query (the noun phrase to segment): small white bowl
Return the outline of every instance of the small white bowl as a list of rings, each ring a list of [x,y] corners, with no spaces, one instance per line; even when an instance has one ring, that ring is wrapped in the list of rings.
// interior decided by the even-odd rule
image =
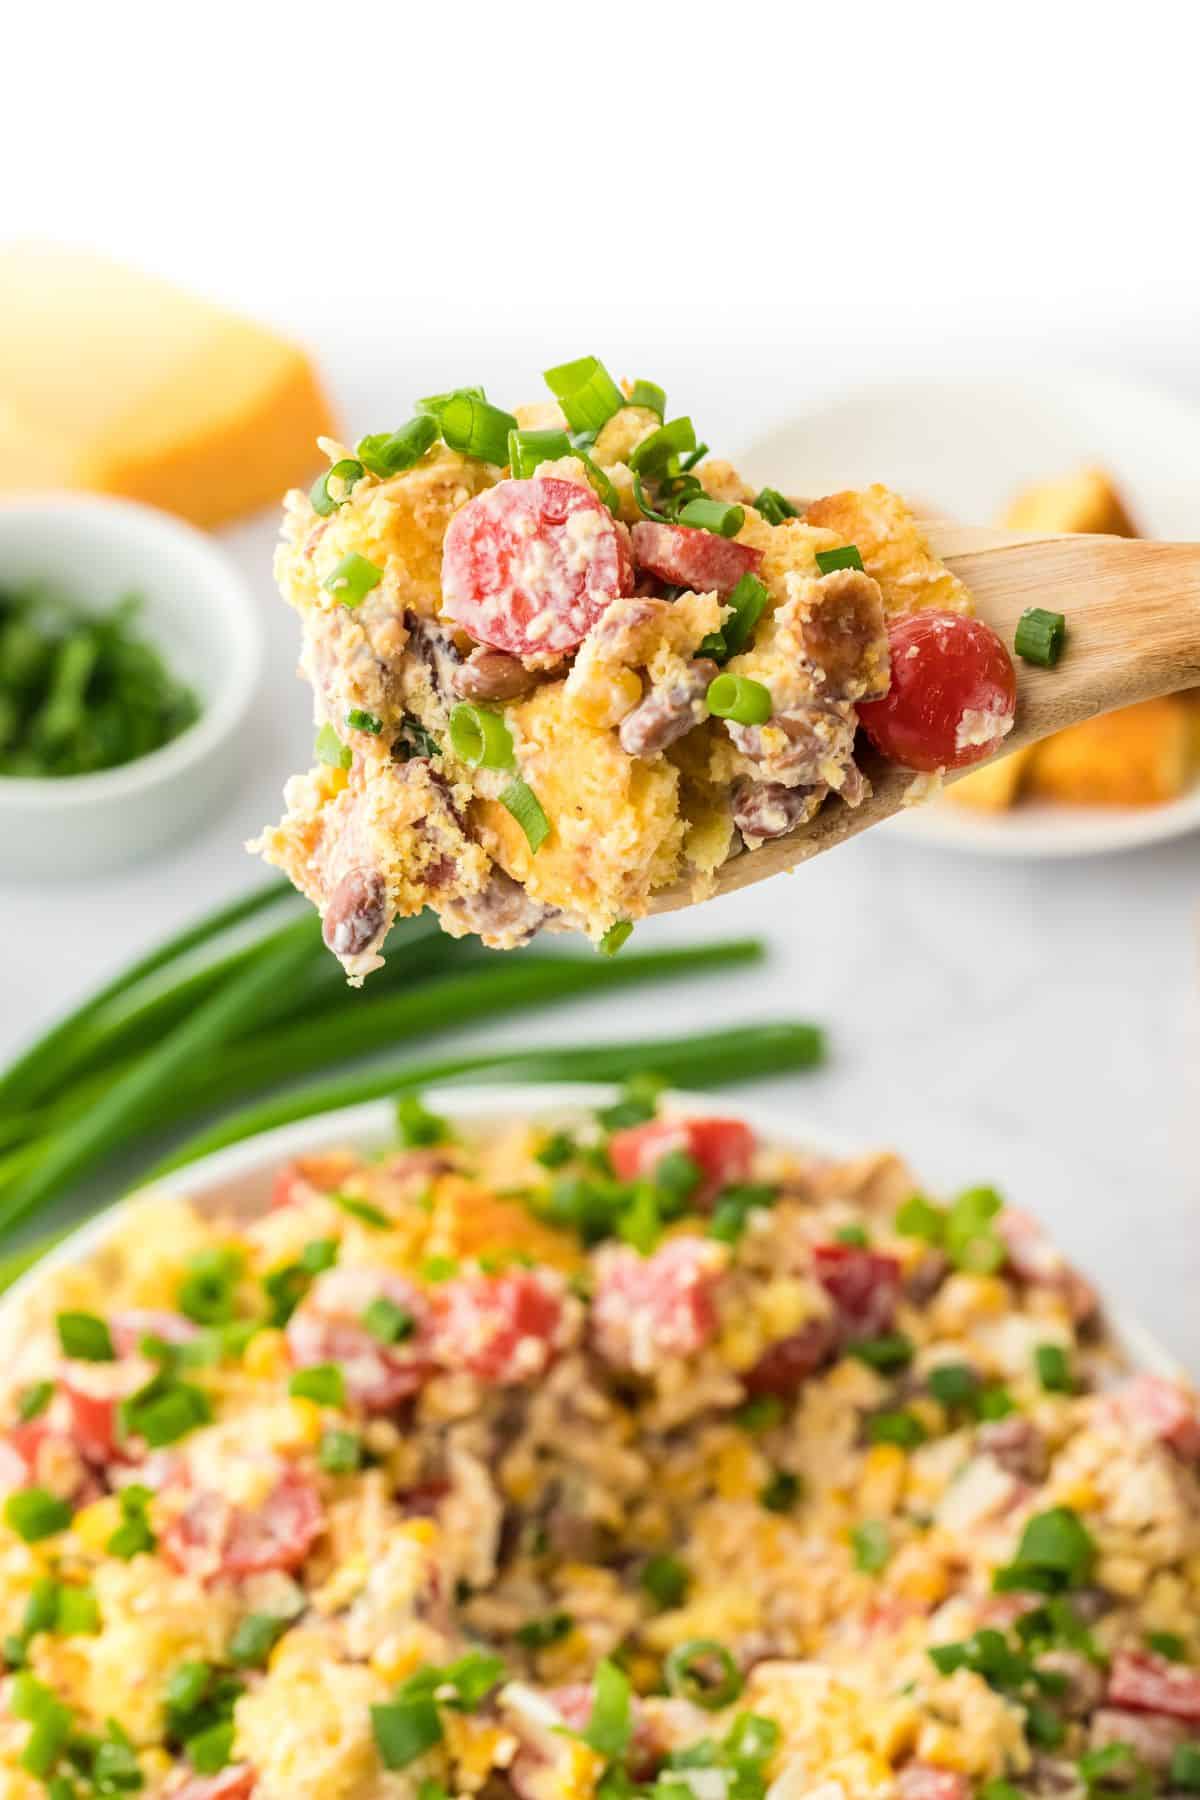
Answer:
[[[0,877],[87,874],[148,857],[165,844],[192,831],[231,788],[239,769],[239,736],[256,695],[263,662],[263,633],[253,597],[238,570],[213,540],[167,514],[135,503],[98,496],[62,495],[19,497],[0,503],[0,589],[43,578],[59,585],[88,610],[108,610],[123,594],[137,593],[144,601],[138,624],[178,678],[195,691],[200,707],[199,719],[171,743],[123,766],[82,776],[44,779],[0,776]]]

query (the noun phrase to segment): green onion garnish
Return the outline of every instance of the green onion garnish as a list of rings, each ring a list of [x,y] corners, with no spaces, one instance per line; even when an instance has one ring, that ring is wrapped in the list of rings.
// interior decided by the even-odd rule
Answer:
[[[1145,1641],[1148,1648],[1171,1661],[1183,1662],[1187,1660],[1187,1647],[1184,1639],[1178,1634],[1161,1631],[1151,1631],[1146,1633]]]
[[[696,449],[696,438],[691,418],[685,416],[666,423],[639,443],[630,455],[628,465],[633,472],[650,478],[665,473],[673,459]]]
[[[816,560],[820,572],[824,575],[843,569],[852,569],[863,571],[864,565],[857,546],[852,544],[825,551],[817,551]]]
[[[944,1221],[944,1247],[956,1266],[974,1273],[990,1274],[1002,1267],[1007,1257],[1007,1251],[992,1222],[1003,1208],[1002,1198],[992,1187],[983,1186],[964,1191],[952,1203]]]
[[[395,1770],[404,1768],[442,1740],[443,1729],[436,1702],[431,1695],[423,1693],[369,1708],[376,1747],[385,1768]]]
[[[742,528],[745,518],[745,509],[739,505],[726,503],[706,496],[690,500],[678,511],[677,518],[679,524],[704,529],[726,538],[734,538]]]
[[[100,1608],[95,1592],[91,1587],[64,1584],[58,1588],[55,1627],[59,1635],[66,1636],[98,1634],[101,1628]]]
[[[419,398],[414,404],[418,415],[428,414],[438,419],[447,404],[453,399],[463,395],[481,400],[486,400],[486,392],[482,385],[467,385],[435,395]]]
[[[348,609],[356,608],[383,579],[383,571],[361,555],[352,552],[340,559],[323,583],[323,588]]]
[[[440,414],[441,433],[450,448],[497,466],[503,466],[508,460],[509,433],[518,429],[514,415],[492,405],[482,398],[464,390],[451,395],[442,407]]]
[[[979,1378],[975,1370],[967,1363],[943,1363],[929,1370],[926,1380],[930,1393],[941,1404],[949,1408],[972,1404],[979,1391]]]
[[[350,1216],[374,1229],[389,1229],[393,1222],[384,1211],[358,1196],[339,1190],[335,1190],[326,1195],[329,1200]]]
[[[536,795],[523,779],[517,778],[506,787],[500,796],[501,802],[523,831],[532,853],[536,854],[551,833],[551,825]]]
[[[780,1470],[775,1472],[759,1493],[759,1500],[763,1507],[773,1512],[785,1513],[793,1509],[801,1494],[801,1483],[799,1477],[788,1471]]]
[[[236,1287],[245,1263],[239,1251],[223,1248],[216,1248],[198,1253],[189,1259],[188,1272],[179,1286],[177,1298],[180,1311],[195,1323],[202,1325],[218,1325],[232,1322],[235,1310]]]
[[[501,713],[460,701],[451,711],[449,724],[451,745],[456,755],[469,766],[500,770],[511,769],[515,763],[513,740]]]
[[[321,1405],[340,1407],[345,1404],[345,1381],[341,1367],[334,1363],[309,1366],[295,1371],[289,1379],[289,1394],[295,1397],[309,1399]]]
[[[612,1659],[604,1658],[596,1667],[592,1707],[588,1722],[581,1734],[584,1741],[599,1754],[611,1760],[621,1758],[627,1749],[632,1735],[631,1685],[628,1677]]]
[[[900,1409],[875,1413],[867,1420],[867,1437],[872,1444],[893,1444],[905,1449],[913,1449],[924,1443],[927,1434],[919,1418],[907,1410]]]
[[[771,524],[775,526],[782,524],[785,520],[799,517],[799,510],[781,493],[772,487],[764,487],[756,496],[752,503],[755,509]]]
[[[748,677],[722,673],[713,679],[707,690],[706,699],[710,713],[719,718],[727,719],[744,726],[756,726],[767,722],[772,715],[773,703],[770,691],[765,685]]]
[[[663,1552],[649,1557],[641,1572],[640,1586],[661,1609],[677,1607],[686,1595],[689,1583],[688,1571],[683,1563],[674,1556]]]
[[[890,1542],[886,1525],[879,1521],[863,1521],[851,1531],[851,1541],[856,1569],[868,1573],[877,1573],[885,1567],[890,1557]]]
[[[544,371],[544,379],[557,400],[572,430],[578,432],[597,431],[626,404],[624,397],[604,365],[595,356],[585,356]]]
[[[353,756],[351,749],[342,743],[334,727],[328,723],[321,725],[314,742],[314,753],[319,762],[327,766],[348,770],[352,766]]]
[[[1074,1384],[1068,1355],[1062,1346],[1051,1343],[1037,1345],[1034,1351],[1034,1361],[1040,1384],[1045,1391],[1066,1394],[1073,1391]]]
[[[1013,1562],[995,1573],[993,1584],[996,1591],[1038,1591],[1051,1593],[1082,1584],[1090,1573],[1095,1556],[1095,1543],[1072,1508],[1060,1506],[1033,1516],[1026,1524]]]
[[[1179,1745],[1173,1751],[1169,1774],[1171,1786],[1191,1792],[1200,1791],[1200,1743],[1187,1742]]]
[[[421,1266],[421,1276],[427,1283],[438,1284],[451,1280],[458,1274],[460,1265],[456,1258],[443,1254],[436,1254],[426,1257]]]
[[[914,1193],[898,1208],[894,1221],[894,1228],[899,1235],[915,1237],[932,1244],[941,1245],[945,1229],[945,1215],[943,1210],[919,1193]]]
[[[218,1774],[231,1760],[235,1728],[231,1719],[213,1725],[189,1738],[185,1746],[187,1756],[194,1770],[201,1774]]]
[[[780,1423],[784,1415],[785,1409],[782,1401],[776,1395],[763,1395],[752,1398],[741,1405],[733,1415],[735,1422],[743,1429],[756,1434],[772,1429]]]
[[[161,1371],[141,1390],[119,1406],[119,1421],[124,1435],[142,1437],[153,1448],[161,1448],[175,1442],[195,1429],[210,1422],[212,1414],[211,1404],[205,1392],[193,1384],[174,1381]]]
[[[70,1525],[72,1514],[68,1503],[43,1487],[31,1486],[10,1493],[4,1504],[4,1514],[6,1522],[14,1532],[26,1542],[36,1542],[65,1530]]]
[[[514,1635],[516,1640],[523,1648],[535,1650],[553,1645],[568,1635],[573,1625],[573,1617],[568,1613],[560,1611],[529,1620],[516,1629]]]
[[[605,955],[614,956],[629,939],[634,929],[633,922],[627,919],[620,919],[610,926],[599,941],[599,950]]]
[[[371,473],[382,479],[387,479],[414,466],[436,441],[439,435],[437,418],[423,412],[393,433],[381,433],[363,437],[356,447],[357,457]]]
[[[606,471],[598,464],[582,449],[576,448],[573,453],[583,465],[591,487],[615,519],[620,517],[620,498],[615,487]]]
[[[573,454],[573,447],[565,431],[557,429],[515,429],[509,432],[507,443],[507,458],[512,477],[519,479],[531,478],[539,464],[549,461],[553,462]]]
[[[1017,1410],[1016,1404],[1006,1388],[999,1384],[992,1384],[982,1389],[975,1402],[976,1410],[980,1419],[986,1421],[992,1421],[1007,1417]]]
[[[835,1237],[838,1242],[861,1248],[869,1248],[870,1242],[869,1236],[865,1228],[857,1224],[850,1224],[840,1228],[835,1232]]]
[[[879,1335],[870,1339],[853,1340],[846,1345],[846,1352],[871,1367],[884,1372],[906,1367],[911,1360],[914,1352],[912,1340],[903,1333],[893,1332]]]
[[[730,616],[726,617],[718,633],[707,635],[700,645],[701,653],[714,657],[720,663],[746,650],[769,597],[765,586],[754,576],[748,573],[743,575],[727,598],[726,605],[732,609]]]
[[[362,462],[351,458],[344,458],[333,464],[331,468],[314,482],[310,490],[310,502],[319,516],[327,517],[351,498],[350,491],[354,483],[364,475],[364,466]],[[341,483],[341,489],[338,497],[331,493],[329,485],[331,481]]]
[[[382,1294],[369,1304],[362,1315],[362,1323],[369,1333],[383,1343],[391,1346],[402,1342],[414,1333],[416,1322],[412,1312]]]
[[[106,1545],[106,1552],[122,1560],[131,1560],[133,1556],[153,1550],[156,1546],[156,1539],[146,1516],[146,1508],[151,1497],[151,1490],[139,1484],[129,1484],[119,1491],[119,1501],[123,1522],[115,1528]]]
[[[55,1384],[52,1380],[42,1380],[30,1384],[21,1391],[18,1403],[18,1417],[21,1422],[27,1422],[39,1416],[47,1409],[54,1394]]]
[[[323,1471],[333,1474],[345,1474],[355,1472],[362,1464],[362,1441],[356,1433],[342,1428],[330,1428],[322,1434],[318,1449],[318,1463]]]
[[[115,1351],[107,1324],[97,1316],[82,1312],[64,1312],[56,1315],[56,1327],[63,1353],[70,1358],[94,1362],[107,1362],[115,1360]]]
[[[634,382],[627,404],[632,407],[640,407],[655,413],[661,422],[665,418],[666,404],[666,394],[662,387],[652,382],[640,379]]]
[[[21,1767],[39,1779],[48,1777],[69,1739],[73,1722],[71,1712],[50,1690],[24,1670],[20,1670],[13,1678],[9,1704],[13,1717],[30,1722],[31,1730],[20,1758]]]
[[[685,1699],[709,1711],[716,1711],[733,1702],[742,1691],[743,1678],[733,1657],[726,1647],[714,1639],[693,1639],[677,1646],[668,1653],[664,1663],[664,1676],[669,1692],[678,1698]]]
[[[406,1148],[427,1147],[448,1142],[452,1134],[447,1120],[426,1108],[417,1094],[402,1094],[395,1103],[395,1118],[400,1141]]]
[[[382,732],[383,727],[381,719],[375,714],[360,708],[352,708],[347,711],[345,722],[348,728],[360,731],[372,736],[379,736]]]
[[[1014,649],[1023,660],[1044,667],[1054,667],[1059,660],[1065,643],[1065,615],[1036,607],[1025,610],[1019,619],[1014,638]]]
[[[229,1642],[229,1659],[236,1667],[257,1668],[264,1666],[272,1648],[287,1629],[288,1619],[265,1613],[251,1613],[241,1618]]]

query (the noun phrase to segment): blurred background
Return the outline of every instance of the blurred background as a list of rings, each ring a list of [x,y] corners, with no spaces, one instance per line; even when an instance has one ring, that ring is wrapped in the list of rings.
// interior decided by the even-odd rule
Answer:
[[[306,441],[326,408],[348,441],[407,418],[413,396],[477,380],[504,404],[539,394],[543,367],[593,351],[617,374],[659,381],[716,451],[791,494],[883,479],[934,511],[982,523],[1014,515],[1043,527],[1200,538],[1200,252],[1194,230],[1195,106],[1183,8],[1143,4],[1134,34],[1110,32],[1095,7],[1016,5],[997,18],[946,6],[863,7],[838,18],[639,9],[480,11],[209,7],[201,19],[119,4],[83,20],[24,18],[9,30],[1,234],[0,267],[0,476],[4,489],[114,487],[190,511],[227,561],[222,575],[166,545],[129,544],[151,635],[182,645],[213,711],[236,683],[197,625],[213,585],[262,632],[263,658],[232,622],[245,698],[200,817],[184,816],[206,773],[163,796],[117,868],[77,867],[84,840],[125,833],[89,805],[51,817],[0,797],[0,1058],[7,1059],[132,958],[261,879],[242,842],[277,816],[283,779],[310,756],[311,704],[294,672],[299,630],[273,591],[274,492],[317,471]],[[761,1096],[854,1143],[898,1145],[933,1186],[988,1181],[1045,1217],[1069,1250],[1196,1366],[1196,946],[1198,853],[1194,715],[1184,705],[1026,768],[965,806],[871,833],[796,875],[638,930],[639,948],[753,934],[770,945],[766,963],[669,989],[597,994],[536,1019],[490,1015],[439,1048],[628,1037],[790,1016],[824,1025],[831,1053],[820,1070],[765,1081]],[[106,562],[51,512],[0,539],[0,588],[10,609],[40,571],[69,581],[91,608],[117,600],[127,563]],[[95,255],[264,327],[261,341],[193,303],[105,272]],[[59,1211],[114,1189],[111,1169],[70,1190]],[[221,429],[195,424],[226,383]],[[45,245],[85,254],[49,264]]]

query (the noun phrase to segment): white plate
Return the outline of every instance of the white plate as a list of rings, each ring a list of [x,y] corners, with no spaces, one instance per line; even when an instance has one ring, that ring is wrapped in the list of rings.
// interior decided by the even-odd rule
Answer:
[[[736,460],[751,482],[811,497],[880,480],[910,498],[923,511],[974,523],[991,523],[1017,490],[1084,465],[1099,465],[1113,475],[1139,528],[1146,536],[1179,541],[1200,540],[1200,409],[1165,392],[1093,373],[1036,373],[963,380],[916,379],[871,385],[818,405],[757,438]],[[888,830],[927,843],[1017,857],[1067,857],[1133,848],[1200,828],[1199,785],[1166,806],[1141,809],[1077,808],[1031,803],[994,817],[936,805],[911,809],[889,823]]]
[[[325,1114],[260,1135],[213,1154],[165,1178],[162,1192],[185,1197],[214,1210],[252,1214],[268,1206],[273,1171],[284,1161],[347,1143],[367,1153],[395,1143],[394,1105],[381,1101]],[[614,1098],[614,1088],[580,1083],[427,1089],[422,1098],[435,1112],[467,1127],[495,1119],[531,1118],[564,1125]],[[120,1229],[127,1208],[145,1201],[155,1189],[137,1191],[82,1226],[22,1278],[0,1300],[0,1367],[11,1381],[20,1359],[23,1303],[47,1274],[94,1254]],[[849,1158],[862,1150],[822,1130],[797,1123],[788,1108],[737,1101],[733,1109],[766,1140],[834,1158]],[[1105,1307],[1108,1325],[1129,1360],[1137,1366],[1173,1378],[1183,1377],[1180,1365],[1143,1326]],[[717,1103],[712,1095],[672,1093],[665,1096],[666,1105],[681,1112],[705,1114]]]

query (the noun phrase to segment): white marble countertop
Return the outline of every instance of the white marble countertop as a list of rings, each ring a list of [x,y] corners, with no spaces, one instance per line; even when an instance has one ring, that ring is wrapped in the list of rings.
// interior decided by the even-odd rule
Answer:
[[[818,1020],[828,1028],[833,1054],[822,1072],[762,1085],[795,1115],[857,1140],[901,1147],[931,1187],[990,1182],[1044,1216],[1076,1257],[1199,1371],[1196,1109],[1196,838],[1133,855],[1059,864],[993,862],[929,851],[876,832],[789,878],[638,929],[643,945],[758,932],[771,946],[766,965],[724,978],[577,1005],[472,1035],[476,1044],[661,1033],[787,1015]],[[160,862],[76,887],[0,887],[0,1056],[7,1053],[104,975],[187,919],[257,879],[240,842],[277,813],[283,776],[306,759],[311,734],[306,693],[292,676],[297,639],[291,618],[273,596],[269,567],[274,521],[263,519],[224,534],[249,574],[270,625],[271,664],[260,717],[246,748],[246,778],[228,811],[192,843],[166,851]],[[463,378],[463,361],[444,338],[431,347],[373,324],[349,333],[315,316],[309,331],[355,430],[386,426],[410,395]],[[693,399],[714,442],[737,441],[748,408],[779,417],[805,389],[801,375],[779,381],[777,353],[764,341],[732,394],[717,381],[707,349],[693,338],[689,348],[658,339],[664,360],[635,359]],[[498,391],[523,391],[544,358],[526,344],[500,352],[477,333],[468,344],[471,377],[485,372]],[[851,374],[846,357],[822,366],[825,385]],[[1170,350],[1157,336],[1149,366]],[[1123,366],[1148,367],[1131,347]],[[610,346],[621,368],[626,344]]]

